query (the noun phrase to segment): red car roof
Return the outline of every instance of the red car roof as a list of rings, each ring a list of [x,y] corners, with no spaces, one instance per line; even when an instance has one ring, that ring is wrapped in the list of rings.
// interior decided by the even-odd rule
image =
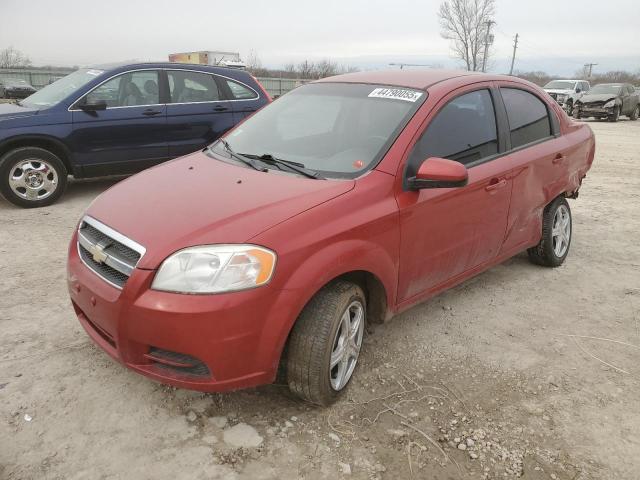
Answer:
[[[495,79],[495,75],[489,75],[479,72],[475,72],[460,70],[446,70],[433,69],[429,70],[386,70],[367,72],[360,72],[334,76],[318,80],[318,82],[362,83],[387,85],[425,90],[430,86],[436,83],[446,80],[458,77],[475,75],[486,76],[488,80]]]

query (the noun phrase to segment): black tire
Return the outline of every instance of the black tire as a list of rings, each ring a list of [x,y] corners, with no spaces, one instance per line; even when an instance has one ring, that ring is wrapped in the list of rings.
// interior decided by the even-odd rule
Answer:
[[[550,267],[558,267],[564,262],[569,252],[573,230],[571,212],[569,205],[565,197],[557,197],[557,198],[544,208],[542,223],[542,234],[540,242],[534,247],[527,250],[531,262],[535,264]],[[561,208],[568,215],[569,229],[569,234],[564,251],[560,250],[561,255],[558,255],[555,248],[557,243],[554,239],[553,231],[556,214]]]
[[[632,115],[629,115],[630,120],[635,121],[637,120],[640,114],[640,106],[637,105],[631,114]]]
[[[615,106],[614,109],[613,114],[608,117],[608,121],[611,122],[617,122],[619,118],[620,114],[620,108],[619,106]]]
[[[33,208],[47,206],[58,200],[66,188],[68,171],[60,158],[48,150],[37,147],[22,147],[9,151],[0,158],[0,192],[4,198],[15,205],[25,208]],[[54,183],[35,192],[33,197],[27,193],[32,193],[37,187],[37,181],[33,184],[34,188],[17,187],[17,193],[11,188],[9,176],[13,174],[17,176],[21,173],[25,174],[18,166],[22,161],[31,160],[33,166],[48,167],[40,173],[42,181],[54,181]]]
[[[360,302],[364,313],[362,318],[363,328],[366,321],[366,303],[365,296],[361,288],[355,284],[343,281],[336,281],[324,287],[307,304],[297,320],[289,339],[286,376],[290,391],[307,402],[323,406],[331,404],[340,394],[348,384],[352,375],[338,391],[333,388],[330,378],[331,373],[330,362],[335,339],[341,324],[341,317],[353,302]]]
[[[573,111],[573,118],[578,119],[578,120],[582,118],[581,112],[580,112],[579,108],[574,108]]]
[[[566,111],[569,116],[572,116],[573,112],[573,101],[571,100],[569,100],[566,105]]]

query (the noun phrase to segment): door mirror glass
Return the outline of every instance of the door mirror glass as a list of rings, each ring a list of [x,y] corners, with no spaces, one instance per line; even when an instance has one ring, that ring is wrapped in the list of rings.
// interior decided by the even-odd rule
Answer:
[[[576,89],[576,93],[580,93],[582,91],[580,87],[577,87]]]
[[[408,184],[411,189],[415,190],[427,188],[448,188],[461,187],[466,185],[468,181],[468,172],[465,166],[457,161],[435,157],[431,157],[424,161],[420,166],[415,176],[408,179]]]

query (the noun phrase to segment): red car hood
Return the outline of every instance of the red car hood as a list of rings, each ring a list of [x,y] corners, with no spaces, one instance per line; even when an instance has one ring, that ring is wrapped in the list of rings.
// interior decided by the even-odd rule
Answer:
[[[171,253],[189,246],[207,244],[247,242],[258,234],[283,221],[351,190],[356,182],[352,180],[315,180],[287,174],[279,174],[272,170],[267,173],[225,163],[199,152],[147,170],[115,185],[96,199],[86,213],[145,247],[146,253],[137,265],[141,269],[155,269]]]

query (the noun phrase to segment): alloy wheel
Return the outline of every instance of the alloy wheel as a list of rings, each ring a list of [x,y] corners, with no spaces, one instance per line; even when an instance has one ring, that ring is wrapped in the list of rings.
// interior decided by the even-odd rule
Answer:
[[[567,250],[568,249],[571,236],[571,219],[569,211],[565,205],[560,205],[554,216],[552,230],[553,248],[555,255],[559,258],[563,257]]]
[[[339,391],[347,384],[353,373],[358,359],[362,343],[365,319],[365,312],[363,304],[357,300],[351,303],[342,314],[340,324],[336,332],[331,353],[329,373],[331,386],[335,391]]]
[[[9,185],[12,191],[19,197],[31,201],[42,200],[53,194],[58,187],[58,174],[51,164],[46,161],[39,159],[25,159],[17,162],[9,171]]]

